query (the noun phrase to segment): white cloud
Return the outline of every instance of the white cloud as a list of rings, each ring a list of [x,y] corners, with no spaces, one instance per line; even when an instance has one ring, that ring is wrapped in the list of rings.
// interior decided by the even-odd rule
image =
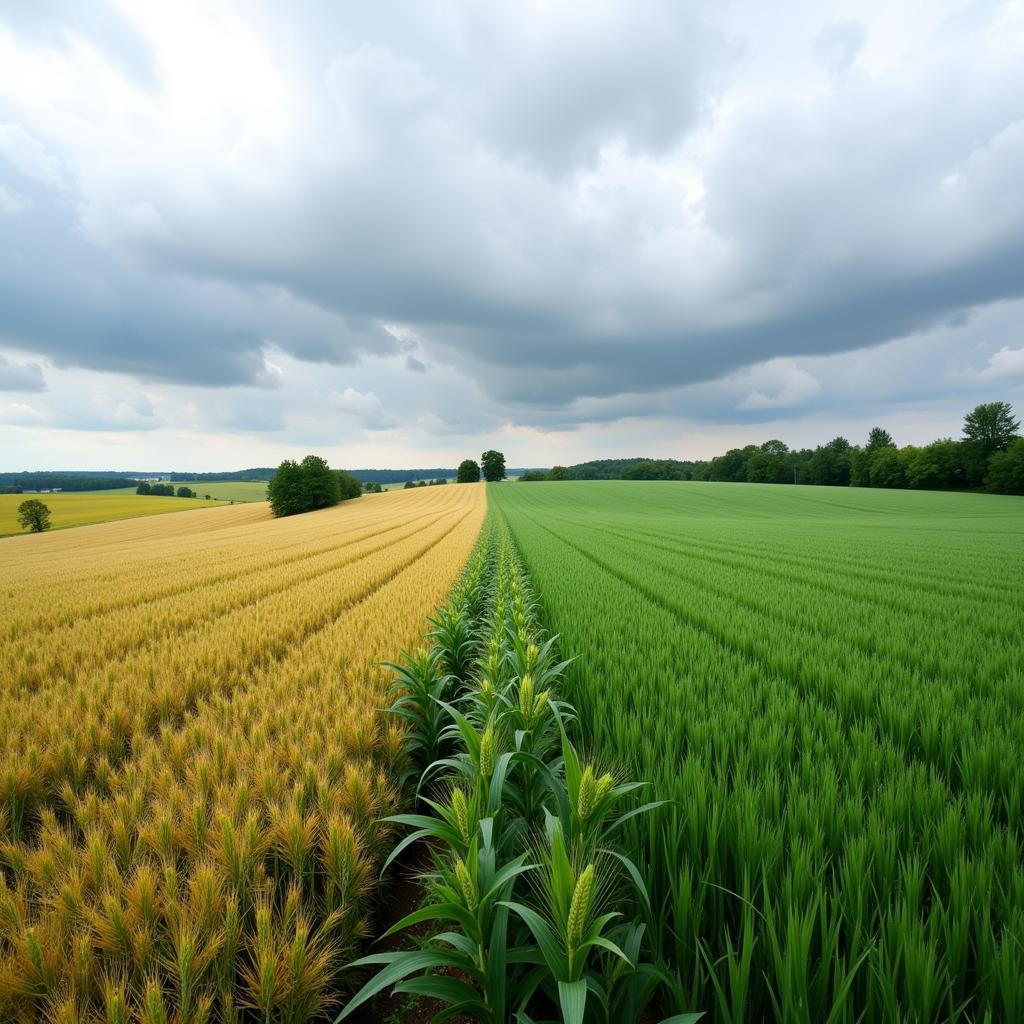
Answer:
[[[65,183],[58,159],[48,151],[45,145],[32,135],[20,124],[0,124],[0,156],[4,157],[20,174],[50,188],[64,189]]]
[[[773,409],[786,409],[801,406],[816,396],[821,388],[820,382],[813,374],[797,366],[793,361],[785,359],[774,359],[752,369],[740,377],[744,384],[754,385],[736,407],[742,411],[751,411]]]
[[[979,377],[984,380],[1005,380],[1024,377],[1024,348],[1012,349],[1007,346],[1003,346],[989,357],[988,366],[980,372]]]

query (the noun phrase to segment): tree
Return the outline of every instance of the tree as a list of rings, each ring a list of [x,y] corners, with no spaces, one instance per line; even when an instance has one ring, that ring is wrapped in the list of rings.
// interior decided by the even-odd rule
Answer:
[[[21,503],[18,508],[18,521],[22,528],[35,532],[42,532],[50,528],[50,510],[43,502],[37,499],[29,499]]]
[[[342,470],[335,471],[338,481],[340,500],[347,500],[359,497],[363,492],[363,487],[361,482],[349,472]]]
[[[889,432],[882,428],[878,427],[873,427],[869,433],[866,450],[872,452],[881,448],[896,448],[895,443]]]
[[[760,446],[746,461],[746,478],[749,482],[764,483],[780,483],[785,482],[792,477],[787,475],[786,456],[789,452],[788,447],[784,442],[777,440],[769,440]]]
[[[989,470],[985,480],[985,485],[988,490],[996,493],[1024,495],[1024,438],[1015,438],[1009,443],[1005,452],[995,452],[990,459]]]
[[[963,433],[966,440],[977,445],[983,456],[987,458],[997,451],[1006,451],[1010,442],[1019,432],[1020,422],[1013,417],[1011,405],[1006,402],[992,402],[979,405],[965,416]]]
[[[480,465],[475,461],[470,459],[466,459],[460,463],[457,472],[457,483],[466,483],[479,482],[481,475]]]
[[[368,481],[363,487],[364,493],[382,493],[383,488],[380,482],[376,481]]]
[[[298,463],[293,460],[284,460],[268,483],[267,496],[273,515],[277,517],[292,515],[305,511],[302,489],[302,471]]]
[[[880,448],[871,454],[870,463],[870,483],[872,487],[893,488],[899,488],[905,486],[905,474],[904,465],[898,449],[894,446],[886,446]]]
[[[185,486],[179,486],[176,493],[178,498],[194,498],[196,495],[195,491]]]
[[[315,455],[307,455],[300,464],[300,468],[305,507],[302,511],[313,510],[337,504],[340,499],[340,487],[338,477],[323,458]]]
[[[961,444],[946,437],[914,450],[908,457],[906,472],[909,487],[921,489],[946,489],[964,486],[964,477],[961,448]]]
[[[487,482],[497,482],[504,479],[506,474],[505,458],[503,453],[493,450],[488,450],[481,455],[481,466],[484,478]]]
[[[141,495],[147,495],[151,494],[151,485],[147,482],[140,482],[136,489],[136,494]]]
[[[543,470],[534,469],[524,471],[519,478],[519,482],[538,482],[550,479],[549,474]],[[564,470],[564,467],[557,467],[559,468]]]
[[[552,467],[546,475],[548,480],[557,481],[563,481],[569,479],[568,471],[565,466],[557,465]]]

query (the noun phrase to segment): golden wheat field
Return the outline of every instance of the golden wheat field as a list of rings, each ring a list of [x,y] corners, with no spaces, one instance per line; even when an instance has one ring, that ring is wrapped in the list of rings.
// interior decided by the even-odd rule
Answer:
[[[376,820],[395,806],[396,728],[379,714],[387,675],[378,663],[415,644],[465,563],[486,512],[484,485],[397,492],[275,521],[264,504],[208,509],[4,540],[0,554],[0,1021],[307,1021],[325,1010],[339,965],[366,930],[368,901],[386,838]]]

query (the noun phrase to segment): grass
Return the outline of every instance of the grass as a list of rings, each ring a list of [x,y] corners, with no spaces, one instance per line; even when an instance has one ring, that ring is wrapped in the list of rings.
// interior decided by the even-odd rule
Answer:
[[[0,495],[0,536],[24,533],[17,520],[17,509],[24,500],[35,498],[41,500],[51,511],[51,526],[53,530],[189,509],[211,507],[220,503],[201,499],[185,499],[164,497],[138,496],[133,491],[99,492]]]
[[[421,637],[428,613],[444,601],[475,543],[486,510],[482,486],[362,499],[277,521],[262,503],[101,525],[0,543],[0,847],[0,1020],[307,1021],[337,1000],[337,971],[369,929],[370,903],[388,834],[379,817],[396,809],[400,734],[380,716],[389,679],[380,662]]]
[[[174,487],[185,486],[190,487],[201,497],[209,494],[212,499],[227,502],[261,502],[266,500],[267,481],[205,481],[177,480],[172,482]],[[96,494],[135,495],[135,487],[106,491],[86,492]]]
[[[650,924],[658,951],[674,971],[678,1005],[712,1008],[715,1021],[947,1022],[1024,1020],[1024,767],[1024,503],[1019,498],[964,494],[700,483],[566,482],[491,486],[488,493],[517,540],[551,627],[566,650],[588,653],[568,671],[564,694],[580,708],[589,755],[630,762],[638,777],[656,780],[652,795],[672,801],[632,828],[630,844],[655,898]]]

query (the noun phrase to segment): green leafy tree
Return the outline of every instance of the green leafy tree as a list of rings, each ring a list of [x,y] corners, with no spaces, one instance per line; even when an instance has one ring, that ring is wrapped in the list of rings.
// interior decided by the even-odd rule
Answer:
[[[337,504],[340,499],[340,487],[338,477],[323,458],[315,455],[307,455],[300,464],[301,484],[305,505],[304,511],[322,508]]]
[[[279,517],[297,514],[305,510],[302,483],[302,470],[298,463],[293,460],[284,460],[268,483],[267,496],[273,515]]]
[[[889,432],[880,427],[873,427],[869,433],[866,446],[866,450],[870,452],[883,448],[896,448],[895,442]]]
[[[784,442],[777,440],[770,440],[761,445],[757,451],[751,455],[746,464],[746,477],[748,481],[759,483],[781,483],[793,478],[787,472],[787,461],[786,457],[789,452],[788,446]]]
[[[483,452],[481,459],[481,465],[484,479],[489,482],[497,482],[504,479],[506,475],[505,457],[503,453],[493,450]]]
[[[997,451],[1006,451],[1011,440],[1019,434],[1020,422],[1013,417],[1011,405],[1006,402],[992,402],[979,405],[965,416],[963,431],[964,437],[967,441],[977,445],[983,456],[987,458]]]
[[[906,468],[907,482],[910,487],[922,489],[949,489],[964,486],[964,477],[962,447],[960,443],[946,437],[914,450],[908,459]]]
[[[995,452],[990,459],[989,468],[984,484],[988,490],[996,493],[1024,495],[1024,438],[1015,438],[1009,444],[1005,452]]]
[[[136,489],[136,494],[141,495],[151,495],[151,485],[147,482],[140,482]]]
[[[50,511],[47,505],[37,499],[30,499],[20,503],[18,510],[18,521],[22,528],[35,532],[42,532],[50,528]]]
[[[195,491],[185,486],[179,486],[176,493],[179,498],[192,498],[196,496]]]
[[[871,453],[870,460],[870,483],[871,487],[890,488],[899,488],[905,486],[906,480],[904,462],[898,449],[893,446],[884,446]]]
[[[363,492],[363,488],[362,484],[355,476],[348,472],[343,470],[334,471],[338,481],[340,500],[349,500],[361,496]]]
[[[569,479],[569,474],[567,469],[565,466],[557,465],[551,468],[547,475],[547,479],[555,481],[563,481]]]
[[[479,482],[481,475],[481,469],[479,464],[475,461],[471,459],[466,459],[461,462],[457,471],[457,483],[468,483]]]

